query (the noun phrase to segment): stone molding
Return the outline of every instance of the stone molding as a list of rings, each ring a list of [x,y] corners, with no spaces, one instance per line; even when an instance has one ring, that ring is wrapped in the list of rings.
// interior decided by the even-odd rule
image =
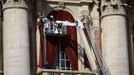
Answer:
[[[65,1],[63,2],[72,3],[77,3],[86,2],[90,3],[94,1],[92,0],[64,0]],[[45,1],[56,2],[63,1],[63,0],[47,0]]]
[[[125,17],[126,13],[125,10],[123,6],[123,5],[120,0],[116,1],[112,1],[108,0],[110,1],[106,0],[103,0],[101,3],[101,16],[102,14],[101,18],[102,17],[110,15],[124,15]]]
[[[28,7],[27,3],[23,0],[13,1],[15,0],[7,0],[3,5],[3,10],[11,8],[19,8],[28,9]]]

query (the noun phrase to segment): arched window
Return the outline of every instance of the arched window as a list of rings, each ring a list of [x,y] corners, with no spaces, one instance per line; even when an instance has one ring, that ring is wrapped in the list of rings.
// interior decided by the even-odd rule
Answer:
[[[57,20],[66,21],[66,20],[70,22],[74,22],[75,21],[73,17],[68,11],[58,10],[59,11],[53,10],[55,11],[51,11],[47,16],[49,18],[52,14],[54,16],[55,20]]]
[[[78,60],[77,62],[78,58],[77,47],[77,42],[76,27],[74,26],[67,26],[67,34],[70,36],[57,38],[56,37],[48,36],[46,34],[46,57],[47,67],[50,68],[56,68],[58,67],[59,69],[66,70],[70,70],[72,69],[77,70],[78,68]],[[50,18],[50,16],[53,16],[55,21],[59,20],[62,21],[66,21],[73,22],[75,21],[73,17],[69,12],[61,10],[55,11],[55,10],[51,12],[50,12],[47,17],[48,18]]]
[[[40,46],[41,48],[39,49],[41,49],[40,53],[41,53],[40,55],[40,59],[41,67],[49,69],[53,69],[70,70],[78,70],[78,51],[77,46],[78,48],[77,39],[77,32],[76,25],[66,25],[67,31],[67,35],[61,37],[60,35],[60,37],[54,36],[52,34],[52,36],[45,33],[45,37],[40,37],[42,38],[40,39],[45,38],[43,41],[44,43],[40,45],[44,45],[45,46]],[[51,19],[50,16],[53,16],[55,22],[56,21],[67,21],[73,23],[71,22],[75,22],[75,20],[71,14],[67,11],[59,10],[53,10],[55,11],[51,11],[46,17],[49,19]],[[84,56],[84,62],[85,66],[89,65],[88,61],[87,63],[87,58],[88,57]],[[42,61],[42,58],[45,58],[45,62],[43,59]],[[44,27],[39,24],[40,26],[38,27]],[[42,29],[43,28],[40,28],[40,33]],[[45,57],[43,55],[47,55]],[[40,34],[42,34],[41,32]],[[85,61],[86,59],[86,63]],[[45,54],[44,53],[45,51]]]

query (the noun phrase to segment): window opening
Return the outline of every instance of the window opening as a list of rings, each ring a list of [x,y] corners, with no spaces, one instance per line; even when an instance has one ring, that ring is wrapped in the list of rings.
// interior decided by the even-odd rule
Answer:
[[[65,52],[64,46],[63,45],[61,41],[59,43],[59,69],[62,70],[72,70],[71,65],[66,53]]]
[[[56,53],[57,53],[55,59],[54,66],[53,64],[53,69],[67,70],[72,70],[72,67],[69,59],[68,58],[66,53],[64,47],[63,43],[60,41],[59,42],[58,49]]]

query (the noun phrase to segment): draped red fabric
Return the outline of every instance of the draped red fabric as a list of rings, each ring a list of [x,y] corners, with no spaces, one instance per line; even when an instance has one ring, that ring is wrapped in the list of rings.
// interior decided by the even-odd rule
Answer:
[[[46,62],[47,62],[46,66],[47,64],[46,68],[48,68],[48,69],[52,67],[54,63],[54,60],[56,55],[57,45],[58,45],[58,41],[55,37],[51,36],[46,36]]]
[[[73,17],[69,12],[61,10],[56,11],[55,9],[54,11],[50,12],[47,17],[49,18],[52,14],[53,15],[56,21],[57,20],[65,21],[74,22],[75,21]]]
[[[64,38],[64,44],[65,42],[64,46],[65,44],[64,48],[65,46],[65,52],[66,52],[71,64],[72,64],[72,68],[73,70],[77,70],[78,68],[78,63],[77,59],[78,60],[77,46],[77,42],[76,27],[74,26],[68,26],[67,29],[68,37],[66,38]],[[47,35],[46,40],[46,50],[47,48],[46,57],[48,59],[46,59],[48,63],[48,66],[46,67],[51,68],[54,62],[54,61],[56,54],[56,50],[58,43],[57,45],[57,40],[53,38],[55,37],[48,37]],[[59,11],[53,11],[49,13],[47,17],[49,18],[52,14],[54,16],[55,20],[59,20],[64,21],[74,22],[74,18],[73,17],[69,12],[61,10],[57,10]]]
[[[40,54],[39,58],[40,56],[39,61],[39,67],[42,67],[43,65],[43,56],[42,51],[43,53],[42,49],[43,51],[42,47],[43,49],[43,22],[41,18],[39,18],[37,23],[40,35]]]
[[[77,70],[78,68],[78,58],[77,45],[77,37],[76,30],[76,26],[68,26],[67,29],[68,36],[64,42],[65,44],[65,52],[66,52],[71,64],[72,64],[72,68],[73,70]]]

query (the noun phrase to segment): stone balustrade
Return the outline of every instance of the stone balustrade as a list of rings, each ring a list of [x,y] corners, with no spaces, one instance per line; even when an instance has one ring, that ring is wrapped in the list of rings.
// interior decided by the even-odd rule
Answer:
[[[60,70],[56,69],[58,70],[52,69],[38,69],[37,74],[38,75],[92,75],[92,72],[90,71],[75,71],[71,70],[73,71],[69,70]]]

